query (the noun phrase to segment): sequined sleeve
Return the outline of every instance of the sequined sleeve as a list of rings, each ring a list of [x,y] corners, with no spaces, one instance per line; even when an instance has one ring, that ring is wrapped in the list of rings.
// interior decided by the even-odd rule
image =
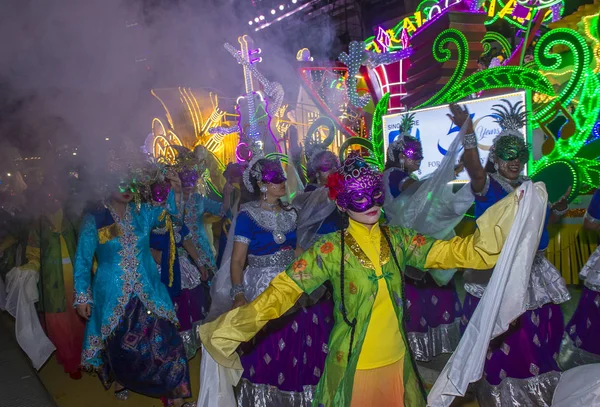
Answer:
[[[222,202],[218,202],[207,198],[203,198],[204,200],[204,207],[205,211],[213,215],[215,215],[221,217],[225,217],[228,213],[224,210]]]
[[[594,194],[586,212],[586,219],[593,223],[600,223],[600,188]]]
[[[248,214],[244,210],[238,214],[236,221],[234,236],[234,241],[242,243],[248,245],[250,245],[252,238],[252,232],[254,227],[254,223]]]
[[[93,304],[91,285],[91,274],[94,256],[98,242],[98,232],[94,217],[90,215],[86,215],[82,224],[80,230],[74,265],[74,289],[75,289],[73,306],[86,303]]]

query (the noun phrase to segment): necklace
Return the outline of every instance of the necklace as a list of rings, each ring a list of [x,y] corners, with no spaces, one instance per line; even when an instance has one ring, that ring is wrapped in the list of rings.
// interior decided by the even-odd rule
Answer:
[[[269,209],[272,211],[274,211],[276,207],[280,206],[279,205],[279,202],[276,202],[272,204],[265,201],[263,201],[262,204],[263,204]]]

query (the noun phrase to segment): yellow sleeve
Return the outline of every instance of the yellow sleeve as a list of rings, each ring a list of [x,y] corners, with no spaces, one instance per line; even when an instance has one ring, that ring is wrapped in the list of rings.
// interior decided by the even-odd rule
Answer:
[[[494,267],[515,219],[518,207],[517,194],[513,193],[489,208],[477,221],[477,229],[475,233],[464,238],[456,237],[448,241],[436,241],[431,248],[427,256],[425,267],[431,269],[467,268],[485,270]]]
[[[249,304],[230,311],[222,315],[214,321],[200,326],[199,331],[203,345],[219,365],[235,369],[243,369],[236,350],[241,343],[249,341],[261,330],[268,321],[276,319],[280,317],[293,306],[303,293],[297,284],[284,272],[276,276],[271,282],[268,288]]]

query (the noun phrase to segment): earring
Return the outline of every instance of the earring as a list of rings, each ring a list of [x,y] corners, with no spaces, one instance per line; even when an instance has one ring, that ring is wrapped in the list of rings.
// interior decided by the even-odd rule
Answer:
[[[496,171],[497,172],[499,171],[499,167],[498,163],[494,163],[494,168]]]
[[[400,168],[400,170],[404,172],[405,170],[405,161],[403,158],[399,160]]]
[[[267,187],[266,185],[262,185],[260,188],[260,192],[264,193],[263,194],[263,200],[266,201],[267,199]]]

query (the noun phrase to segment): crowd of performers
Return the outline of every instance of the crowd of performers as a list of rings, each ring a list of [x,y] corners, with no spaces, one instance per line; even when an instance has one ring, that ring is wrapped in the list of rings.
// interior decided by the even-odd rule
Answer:
[[[103,201],[75,212],[71,208],[73,201],[60,181],[49,176],[40,194],[45,203],[37,217],[28,220],[24,256],[18,253],[20,234],[3,222],[1,276],[10,294],[23,276],[33,275],[38,284],[37,310],[45,333],[55,347],[57,360],[74,380],[81,377],[81,371],[93,371],[118,400],[126,400],[130,391],[162,399],[165,406],[192,406],[183,400],[192,397],[188,363],[203,347],[199,406],[237,405],[242,406],[425,406],[427,393],[415,364],[455,350],[484,293],[512,226],[522,186],[531,182],[521,174],[530,154],[520,130],[525,113],[517,105],[496,111],[502,132],[495,140],[486,166],[480,161],[477,137],[467,110],[452,104],[450,118],[462,130],[449,152],[449,161],[425,181],[415,177],[423,158],[421,143],[410,135],[410,115],[403,125],[404,132],[389,146],[384,173],[353,152],[341,161],[321,143],[306,143],[308,181],[303,183],[294,167],[256,152],[249,164],[229,164],[224,174],[227,181],[220,202],[209,199],[202,185],[205,169],[201,155],[179,148],[177,164],[165,165],[152,159],[112,158]],[[600,252],[594,253],[581,273],[586,283],[576,312],[566,325],[559,305],[571,299],[563,278],[543,254],[549,243],[548,224],[558,221],[568,208],[566,196],[547,206],[532,269],[512,271],[530,274],[525,312],[489,344],[483,377],[474,385],[481,406],[549,406],[562,371],[576,366],[600,362],[600,343],[594,338],[595,326],[600,323]],[[453,230],[474,202],[477,227],[474,233],[460,238]],[[585,228],[600,231],[600,195],[597,191],[586,214]],[[447,185],[464,166],[472,182],[456,190]],[[465,301],[461,304],[454,280],[455,271],[464,269]],[[214,240],[207,216],[220,218],[224,227],[219,238]],[[455,169],[459,150],[463,156]]]

